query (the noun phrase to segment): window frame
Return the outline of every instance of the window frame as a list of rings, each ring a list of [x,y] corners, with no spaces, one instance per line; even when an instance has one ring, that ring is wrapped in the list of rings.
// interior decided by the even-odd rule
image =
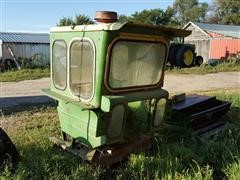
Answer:
[[[68,47],[66,41],[63,39],[57,39],[53,41],[52,46],[52,57],[51,55],[52,59],[52,81],[54,85],[55,88],[62,91],[66,90],[67,86],[67,71],[68,67],[67,69],[68,63],[68,53],[67,55],[68,51]],[[66,50],[66,66],[65,70],[66,74],[65,79],[65,84],[63,88],[60,87],[55,84],[54,73],[54,68],[53,63],[54,65],[53,61],[54,57],[53,59],[54,54],[53,52],[54,44],[58,41],[63,42],[65,44]]]
[[[169,46],[166,40],[161,36],[152,36],[152,37],[148,35],[146,36],[137,34],[136,36],[135,33],[132,37],[132,35],[126,36],[119,36],[114,39],[113,40],[109,45],[108,47],[106,61],[104,81],[105,86],[109,92],[113,93],[130,92],[135,91],[139,91],[143,90],[152,89],[156,88],[162,85],[163,78],[164,72],[164,68],[166,64],[166,60],[168,55],[168,50]],[[159,81],[155,84],[146,85],[138,86],[123,87],[119,88],[115,88],[111,87],[110,82],[109,84],[109,79],[111,64],[112,51],[114,47],[115,44],[120,41],[133,42],[156,43],[160,43],[164,45],[165,47],[165,56],[162,70],[161,75]]]
[[[82,37],[84,38],[75,38],[71,39],[70,44],[69,42],[68,53],[68,60],[69,58],[68,65],[69,76],[68,78],[70,94],[75,97],[84,102],[88,102],[92,100],[94,96],[95,92],[95,84],[96,68],[96,48],[94,43],[93,40],[87,37]],[[74,42],[77,42],[75,41],[79,41],[81,42],[86,41],[90,43],[93,50],[93,56],[92,61],[93,59],[93,66],[92,79],[93,77],[92,86],[92,93],[90,97],[86,99],[86,98],[81,97],[81,95],[79,96],[74,95],[74,94],[71,88],[71,48]]]

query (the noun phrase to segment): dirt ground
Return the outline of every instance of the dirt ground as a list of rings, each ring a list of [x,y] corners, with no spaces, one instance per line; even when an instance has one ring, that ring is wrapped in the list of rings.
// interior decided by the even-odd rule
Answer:
[[[43,79],[32,80],[28,80],[16,82],[0,82],[0,97],[11,97],[28,96],[36,96],[41,95],[40,92],[41,89],[50,87],[49,86],[50,80],[49,78],[41,78]]]
[[[168,90],[171,94],[176,93],[184,92],[189,93],[194,91],[211,90],[217,89],[240,88],[240,72],[220,72],[222,73],[217,73],[201,75],[185,74],[165,74],[164,89]],[[40,89],[49,87],[50,79],[48,78],[42,78],[44,79],[33,80],[29,80],[17,82],[0,82],[0,97],[10,97],[37,96],[41,95],[40,93]]]
[[[221,72],[219,73],[215,73],[202,75],[190,74],[166,74],[165,77],[164,88],[168,90],[171,93],[185,92],[188,93],[196,91],[204,91],[220,89],[239,88],[240,88],[240,72]]]

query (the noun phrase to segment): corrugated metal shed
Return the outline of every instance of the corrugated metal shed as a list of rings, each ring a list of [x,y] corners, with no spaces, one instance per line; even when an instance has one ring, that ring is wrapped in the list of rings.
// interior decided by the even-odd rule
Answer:
[[[50,43],[49,33],[24,33],[6,32],[0,32],[0,39],[4,42],[21,43],[42,43],[46,44]]]
[[[192,30],[192,34],[184,39],[186,43],[195,44],[196,46],[196,52],[203,57],[205,62],[209,60],[216,59],[226,59],[230,56],[234,56],[238,54],[240,51],[240,26],[232,25],[209,24],[206,23],[188,22],[184,27],[184,29],[191,30]]]
[[[193,23],[201,29],[206,31],[222,34],[226,36],[234,37],[236,38],[240,38],[240,26],[234,25],[228,25],[214,24],[202,23],[194,22],[190,22],[187,24],[192,23]],[[186,24],[185,28],[187,26]]]
[[[236,56],[237,53],[240,52],[240,39],[212,39],[210,43],[210,55],[209,59],[225,59],[232,55],[235,56]]]

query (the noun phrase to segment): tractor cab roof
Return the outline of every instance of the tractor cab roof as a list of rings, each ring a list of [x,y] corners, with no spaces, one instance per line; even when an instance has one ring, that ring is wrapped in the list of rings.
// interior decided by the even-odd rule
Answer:
[[[141,28],[150,29],[154,29],[159,31],[172,37],[185,37],[191,34],[191,31],[186,30],[167,27],[154,25],[149,25],[138,23],[133,22],[129,22],[125,23],[116,22],[114,23],[102,23],[90,25],[84,25],[68,26],[54,27],[50,29],[50,32],[73,32],[96,31],[116,31],[126,27],[126,28],[131,27]]]

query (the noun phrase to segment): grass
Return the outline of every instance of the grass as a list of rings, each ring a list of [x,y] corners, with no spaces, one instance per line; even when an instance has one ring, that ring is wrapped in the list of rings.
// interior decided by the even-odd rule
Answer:
[[[80,158],[74,157],[54,147],[52,143],[48,140],[48,136],[60,136],[59,124],[56,109],[55,107],[45,107],[17,113],[0,118],[2,125],[16,145],[22,157],[22,159],[14,172],[10,172],[7,168],[0,174],[0,179],[171,179],[212,179],[212,177],[219,178],[223,173],[230,179],[239,179],[240,175],[240,98],[240,92],[236,90],[230,90],[228,91],[204,92],[204,94],[215,95],[221,99],[230,101],[234,104],[226,117],[228,124],[226,130],[221,134],[203,145],[200,145],[194,136],[192,131],[183,126],[183,128],[168,126],[164,126],[159,136],[155,140],[153,151],[139,154],[132,154],[127,161],[122,163],[118,166],[111,169],[106,169],[92,166],[83,162]]]
[[[45,77],[49,77],[50,76],[50,72],[49,68],[36,68],[34,69],[23,69],[15,71],[9,71],[3,72],[5,73],[0,72],[0,82],[10,82],[26,80],[30,80],[37,79]]]
[[[166,73],[174,73],[191,74],[205,74],[210,73],[227,72],[240,71],[240,63],[223,63],[215,66],[211,66],[206,64],[202,64],[202,65],[198,67],[184,68],[167,68]]]

